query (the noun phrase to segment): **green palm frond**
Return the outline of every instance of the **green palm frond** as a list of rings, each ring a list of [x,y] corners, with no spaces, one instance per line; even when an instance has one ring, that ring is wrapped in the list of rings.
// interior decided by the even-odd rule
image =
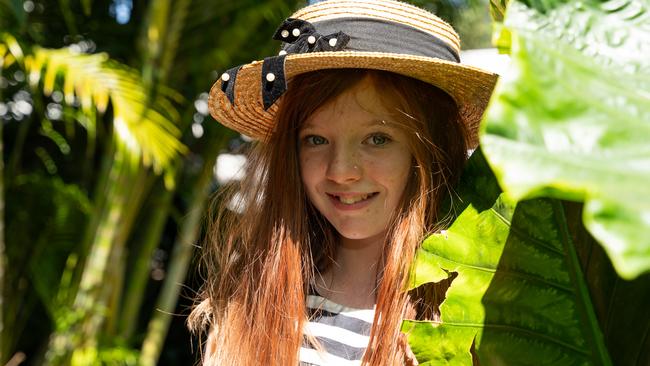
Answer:
[[[7,68],[15,62],[17,62],[22,65],[22,62],[24,57],[22,49],[20,45],[14,36],[10,34],[6,33],[0,33],[0,69]]]
[[[111,59],[104,53],[88,55],[76,53],[69,48],[57,49],[35,48],[33,54],[26,56],[24,60],[30,83],[35,87],[41,82],[44,93],[48,95],[58,87],[57,80],[62,79],[62,90],[66,103],[73,104],[78,101],[82,110],[90,112],[94,107],[101,113],[105,112],[110,99],[113,109],[113,123],[118,147],[133,159],[141,160],[145,166],[150,166],[158,173],[173,167],[174,158],[188,150],[179,140],[181,133],[175,122],[181,118],[170,100],[177,97],[169,93],[163,93],[151,100],[137,72]],[[94,130],[94,125],[85,127]]]

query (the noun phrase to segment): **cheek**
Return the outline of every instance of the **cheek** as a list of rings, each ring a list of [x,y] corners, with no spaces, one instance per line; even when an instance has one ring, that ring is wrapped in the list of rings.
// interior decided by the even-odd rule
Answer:
[[[310,195],[315,187],[317,181],[318,173],[318,168],[317,159],[311,156],[304,154],[300,154],[299,159],[301,180],[304,188],[306,192]]]
[[[396,199],[400,198],[406,186],[412,169],[412,157],[410,153],[400,152],[381,159],[374,160],[370,165],[372,166],[372,170],[377,177],[383,181],[386,188],[390,190],[390,194]]]

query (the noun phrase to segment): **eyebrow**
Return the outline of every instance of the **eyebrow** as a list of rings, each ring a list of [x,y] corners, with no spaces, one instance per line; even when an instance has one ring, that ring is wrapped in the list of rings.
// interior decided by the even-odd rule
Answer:
[[[367,122],[363,122],[362,125],[369,127],[373,127],[378,126],[392,128],[396,128],[400,125],[397,123],[389,120],[383,119],[372,119]],[[300,126],[300,130],[306,129],[315,128],[314,124],[309,120],[308,120]]]
[[[395,122],[389,120],[379,119],[373,119],[375,120],[371,120],[367,125],[371,126],[380,125],[378,126],[396,127],[398,124]]]
[[[391,129],[398,129],[400,125],[396,122],[386,119],[373,119],[363,123],[362,122],[362,126],[369,127],[369,128],[376,127],[383,127]]]

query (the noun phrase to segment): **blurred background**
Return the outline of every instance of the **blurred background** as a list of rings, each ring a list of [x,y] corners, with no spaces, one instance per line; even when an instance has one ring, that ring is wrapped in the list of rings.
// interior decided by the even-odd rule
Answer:
[[[191,365],[197,361],[201,343],[186,330],[185,320],[201,282],[198,260],[205,209],[214,190],[241,175],[238,170],[244,160],[240,153],[247,140],[221,127],[208,115],[207,93],[214,80],[227,68],[276,53],[280,45],[270,39],[276,27],[296,9],[307,4],[305,0],[160,0],[146,1],[114,0],[0,0],[0,130],[2,155],[0,181],[0,285],[0,365]],[[429,9],[451,23],[460,32],[464,50],[490,47],[491,25],[487,0],[412,0],[413,4]],[[479,64],[492,61],[495,51],[467,52],[468,61]]]

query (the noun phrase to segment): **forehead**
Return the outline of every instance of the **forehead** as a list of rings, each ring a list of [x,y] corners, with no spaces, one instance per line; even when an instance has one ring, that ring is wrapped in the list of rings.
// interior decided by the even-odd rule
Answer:
[[[343,123],[348,127],[363,126],[376,126],[393,127],[396,125],[395,120],[395,114],[399,107],[397,102],[386,91],[382,92],[370,78],[367,77],[352,87],[342,93],[330,101],[321,106],[305,120],[301,127],[303,129],[335,124],[338,122]]]

